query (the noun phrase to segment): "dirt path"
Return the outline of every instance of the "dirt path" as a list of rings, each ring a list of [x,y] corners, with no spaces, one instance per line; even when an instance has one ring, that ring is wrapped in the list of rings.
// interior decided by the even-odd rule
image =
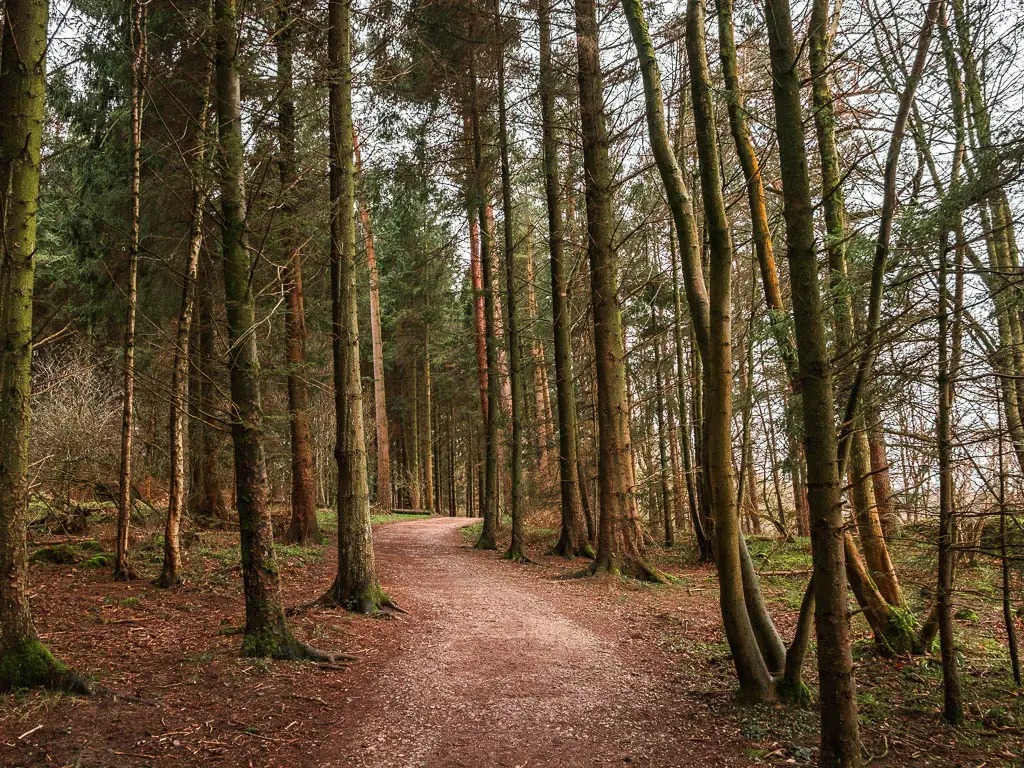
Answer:
[[[538,565],[523,566],[471,548],[460,530],[468,520],[439,518],[378,525],[373,530],[382,584],[409,613],[391,622],[327,609],[303,610],[289,619],[297,635],[321,648],[355,654],[360,661],[347,668],[247,659],[238,653],[242,607],[234,533],[207,533],[190,556],[190,578],[180,590],[158,590],[150,582],[160,559],[140,559],[146,577],[129,584],[111,581],[107,570],[43,564],[33,568],[34,609],[40,634],[70,665],[95,679],[107,693],[83,699],[37,692],[0,698],[0,766],[250,766],[256,768],[568,768],[633,764],[649,768],[752,765],[746,750],[757,745],[743,737],[732,701],[734,687],[728,657],[710,649],[721,638],[715,598],[706,574],[690,571],[690,585],[658,590],[620,582],[569,577],[585,563],[540,556],[542,541],[530,544]],[[331,544],[322,550],[282,551],[284,600],[295,607],[324,592],[335,574]]]
[[[368,679],[364,692],[352,685],[352,714],[324,739],[317,763],[364,768],[418,766],[556,766],[560,767],[634,764],[646,766],[747,765],[733,745],[724,746],[706,724],[693,721],[684,696],[672,693],[666,670],[637,652],[616,608],[614,595],[595,594],[594,585],[579,580],[552,578],[549,569],[502,562],[495,554],[471,550],[458,530],[466,520],[441,518],[389,526],[375,537],[384,580],[400,604],[410,611],[399,647],[381,664],[356,676]]]

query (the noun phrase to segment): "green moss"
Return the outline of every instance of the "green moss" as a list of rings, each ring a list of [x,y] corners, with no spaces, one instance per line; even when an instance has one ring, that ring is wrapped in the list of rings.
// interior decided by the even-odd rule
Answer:
[[[399,522],[415,520],[427,519],[431,518],[431,514],[418,514],[396,513],[379,514],[371,515],[371,523],[375,524]]]
[[[60,544],[62,545],[49,546],[41,548],[32,553],[30,557],[30,562],[43,562],[55,564],[76,564],[80,559],[80,555],[74,547],[68,544]]]
[[[888,628],[880,640],[883,652],[894,655],[900,655],[920,653],[919,632],[919,624],[913,612],[905,606],[891,606]]]
[[[273,628],[265,627],[258,630],[251,630],[247,627],[244,634],[241,651],[243,656],[257,658],[277,657],[282,645],[289,639],[284,631],[278,631]]]
[[[52,654],[46,646],[34,636],[22,640],[19,644],[6,648],[0,655],[0,691],[7,691],[43,687],[77,693],[88,693],[88,686],[85,681],[72,673],[58,660]]]
[[[324,549],[321,545],[305,546],[294,544],[283,544],[276,547],[276,555],[279,560],[287,560],[289,565],[296,565],[300,567],[304,567],[322,559],[324,553]]]
[[[978,614],[972,609],[968,608],[964,608],[956,612],[955,617],[958,620],[967,621],[973,623],[978,623],[979,619]]]
[[[776,693],[779,701],[788,705],[802,708],[810,707],[813,702],[814,698],[812,691],[801,679],[793,683],[781,677],[776,684]]]
[[[109,554],[101,553],[100,554],[96,554],[83,562],[83,567],[96,568],[100,568],[108,566],[112,562],[112,558]]]

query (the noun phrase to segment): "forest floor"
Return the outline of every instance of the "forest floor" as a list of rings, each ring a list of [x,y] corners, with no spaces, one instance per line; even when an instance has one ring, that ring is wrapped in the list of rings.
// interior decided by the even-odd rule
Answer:
[[[113,583],[97,540],[83,537],[64,550],[55,542],[37,541],[34,552],[62,551],[70,562],[33,565],[33,604],[40,634],[62,658],[103,686],[99,694],[85,699],[38,692],[0,697],[0,761],[3,765],[154,766],[166,765],[411,767],[681,766],[813,765],[818,717],[812,710],[736,706],[728,649],[723,645],[713,571],[668,556],[662,564],[680,576],[678,584],[655,588],[615,579],[574,578],[586,564],[539,556],[549,531],[534,531],[530,550],[537,563],[523,566],[472,548],[471,519],[389,517],[373,529],[382,584],[407,613],[391,620],[302,608],[290,618],[296,634],[319,649],[356,655],[353,665],[298,664],[240,658],[236,630],[242,619],[236,533],[203,531],[191,544],[186,586],[162,592],[147,581],[158,569],[158,534],[136,545],[136,566],[143,577],[129,584]],[[858,658],[865,745],[876,766],[1022,765],[1021,698],[999,698],[1000,718],[981,711],[967,729],[944,729],[935,714],[935,666],[924,660],[887,660]],[[328,589],[335,568],[331,542],[312,548],[280,547],[286,604],[301,607]],[[765,587],[786,635],[791,630],[793,591],[768,579]]]

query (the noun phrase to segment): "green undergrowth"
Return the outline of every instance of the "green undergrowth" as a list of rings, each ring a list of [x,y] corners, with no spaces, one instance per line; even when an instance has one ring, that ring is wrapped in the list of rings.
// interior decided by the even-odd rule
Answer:
[[[31,563],[44,563],[58,565],[72,565],[81,564],[86,567],[99,567],[105,565],[111,560],[111,556],[103,551],[103,546],[97,540],[85,540],[85,541],[44,546],[33,551],[29,558]]]
[[[483,521],[478,521],[468,526],[461,528],[460,532],[464,540],[465,541],[470,544],[474,544],[481,534],[483,529]]]
[[[382,523],[405,522],[416,520],[429,519],[433,515],[427,514],[391,513],[371,514],[371,523],[375,524]]]

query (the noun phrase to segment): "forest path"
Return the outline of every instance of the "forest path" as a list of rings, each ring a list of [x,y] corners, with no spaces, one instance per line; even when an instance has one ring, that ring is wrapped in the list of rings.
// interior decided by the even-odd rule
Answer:
[[[554,578],[550,568],[509,563],[496,553],[475,551],[460,529],[469,523],[465,518],[437,518],[380,527],[374,534],[383,585],[408,613],[394,650],[378,664],[360,665],[348,682],[347,715],[323,738],[319,764],[367,768],[430,766],[496,767],[633,765],[637,766],[748,765],[736,744],[722,743],[705,711],[698,714],[665,665],[645,654],[615,605],[625,601],[614,589],[602,590],[589,580]]]

